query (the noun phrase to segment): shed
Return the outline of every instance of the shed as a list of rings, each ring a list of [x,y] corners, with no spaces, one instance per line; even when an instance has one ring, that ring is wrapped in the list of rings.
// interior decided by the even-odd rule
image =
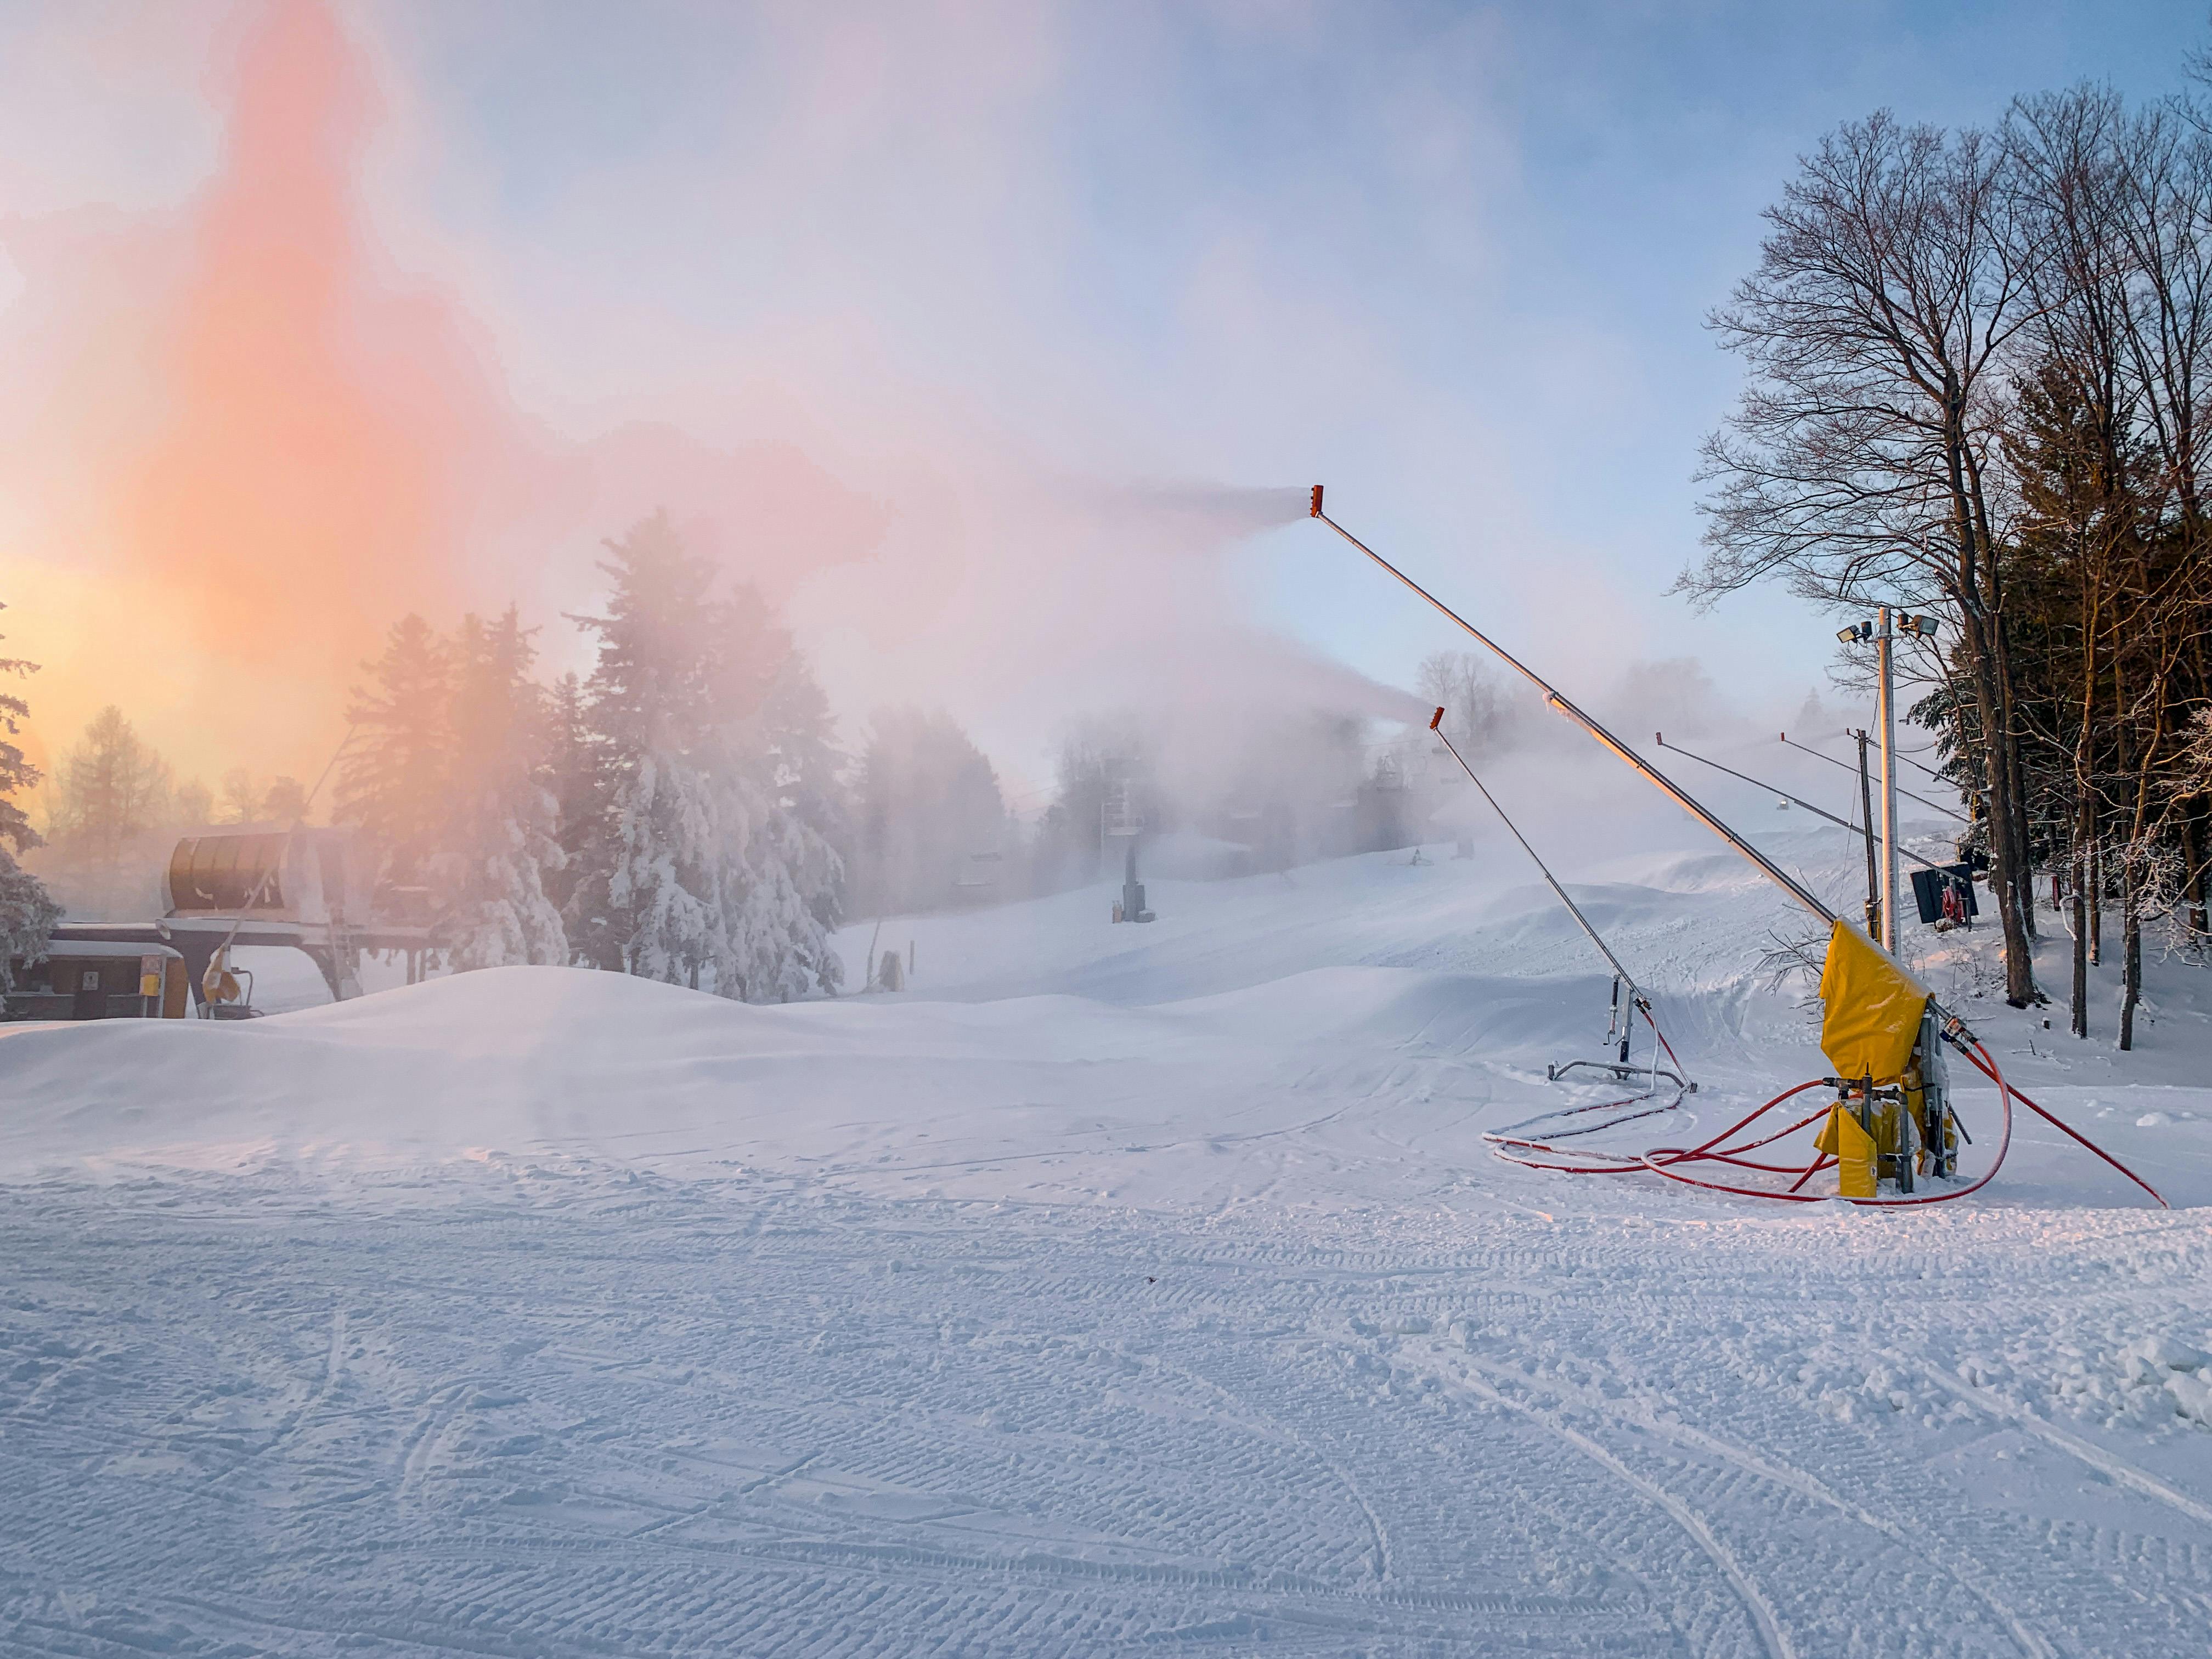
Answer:
[[[167,945],[58,939],[49,941],[44,958],[32,963],[20,957],[10,961],[11,988],[5,996],[5,1018],[10,1020],[82,1020],[131,1018],[184,1018],[189,1006],[189,979],[182,953]]]

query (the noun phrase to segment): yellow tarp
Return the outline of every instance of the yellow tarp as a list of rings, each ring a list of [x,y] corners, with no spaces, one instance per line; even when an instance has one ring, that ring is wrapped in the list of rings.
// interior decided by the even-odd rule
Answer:
[[[1877,1085],[1893,1083],[1901,1077],[1911,1058],[1929,994],[1856,928],[1838,919],[1833,927],[1819,990],[1824,1006],[1821,1046],[1839,1079],[1854,1081],[1870,1074]]]
[[[1875,1144],[1847,1107],[1840,1103],[1834,1106],[1815,1141],[1816,1151],[1838,1158],[1838,1195],[1844,1198],[1874,1198],[1876,1194]]]

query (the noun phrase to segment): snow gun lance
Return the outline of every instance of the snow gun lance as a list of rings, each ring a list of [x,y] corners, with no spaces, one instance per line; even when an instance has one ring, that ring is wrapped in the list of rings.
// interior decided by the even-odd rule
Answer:
[[[1541,676],[1328,515],[1323,509],[1323,485],[1311,487],[1309,513],[1535,687],[1548,706],[1559,712],[1691,815],[1831,931],[1822,992],[1826,1008],[1821,1046],[1838,1069],[1838,1086],[1859,1090],[1862,1121],[1871,1117],[1877,1084],[1901,1081],[1913,1056],[1933,1048],[1936,1037],[1956,1049],[1999,1087],[2009,1142],[2010,1101],[2017,1099],[2167,1207],[2161,1195],[2125,1166],[2005,1082],[1993,1058],[1957,1014],[1943,1007],[1887,952],[1620,739]],[[1901,1149],[1881,1157],[1898,1169],[1900,1188],[1909,1186],[1910,1161]],[[1863,1192],[1845,1194],[1866,1204],[1927,1202],[1929,1199],[1880,1200],[1869,1179]],[[1927,1139],[1933,1152],[1945,1147],[1944,1129],[1938,1122]],[[1996,1165],[1969,1188],[1934,1197],[1964,1196],[1996,1174]],[[1753,1196],[1775,1196],[1753,1188],[1721,1188]]]
[[[1839,918],[1815,894],[1774,863],[1543,678],[1407,574],[1343,528],[1323,511],[1323,485],[1311,487],[1310,516],[1328,526],[1362,554],[1468,634],[1540,691],[1547,703],[1583,727],[1592,738],[1646,778],[1822,921],[1833,926]]]

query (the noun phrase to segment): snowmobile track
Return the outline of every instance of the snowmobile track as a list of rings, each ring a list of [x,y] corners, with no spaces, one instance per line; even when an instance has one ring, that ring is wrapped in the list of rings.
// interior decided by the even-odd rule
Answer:
[[[346,1633],[394,1653],[827,1653],[870,1659],[939,1645],[988,1656],[1176,1653],[1680,1655],[1814,1659],[1847,1626],[1881,1659],[2196,1656],[2212,1593],[2212,1544],[2164,1447],[2192,1446],[2179,1425],[2124,1459],[2174,1497],[2116,1482],[2063,1523],[1917,1476],[1932,1461],[1978,1457],[1995,1419],[1891,1359],[1857,1308],[1923,1310],[1935,1363],[2008,1364],[2007,1390],[2050,1419],[2037,1354],[2110,1342],[2112,1264],[2149,1274],[2148,1295],[2201,1299],[2205,1247],[2185,1233],[2084,1238],[2059,1255],[2021,1218],[1884,1224],[1881,1255],[1856,1253],[1834,1228],[1559,1223],[1489,1206],[1312,1216],[1261,1203],[1218,1216],[876,1197],[759,1177],[669,1182],[577,1166],[521,1179],[499,1165],[390,1179],[174,1174],[144,1182],[0,1187],[0,1254],[26,1265],[0,1310],[0,1650],[326,1653]],[[1978,1294],[1974,1263],[1998,1262],[2042,1310],[2028,1335]],[[2014,1425],[1999,1437],[2080,1467]]]

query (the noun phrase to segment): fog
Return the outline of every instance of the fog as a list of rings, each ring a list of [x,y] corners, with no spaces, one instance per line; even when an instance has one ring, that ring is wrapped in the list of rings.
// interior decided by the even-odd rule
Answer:
[[[992,240],[975,258],[1014,270],[1068,234],[1045,214],[1019,112],[1054,71],[1049,35],[1014,9],[945,25],[884,17],[842,33],[772,9],[732,51],[804,69],[774,118],[772,151],[699,198],[697,175],[671,181],[666,212],[730,227],[762,215],[789,268],[750,273],[741,234],[730,231],[731,321],[717,328],[633,299],[623,249],[593,269],[487,252],[420,199],[451,165],[416,47],[385,14],[304,0],[248,0],[147,39],[60,17],[43,48],[88,53],[110,86],[156,85],[199,112],[206,155],[165,198],[14,211],[0,227],[13,283],[0,314],[0,474],[9,536],[30,555],[8,574],[12,644],[40,660],[33,744],[50,761],[100,704],[119,702],[180,773],[315,774],[341,731],[344,691],[392,621],[520,603],[552,672],[586,664],[562,616],[595,604],[600,541],[665,506],[691,543],[781,605],[851,734],[878,704],[941,705],[973,729],[1016,796],[1036,797],[1072,720],[1125,712],[1164,732],[1164,771],[1217,779],[1273,720],[1316,713],[1373,722],[1374,742],[1429,712],[1410,689],[1419,653],[1395,674],[1364,674],[1296,638],[1257,559],[1304,518],[1307,453],[1288,448],[1272,477],[1213,482],[1179,466],[1141,385],[1071,337],[1066,361],[1015,361],[1049,318],[1010,316],[1002,344],[975,348],[994,296],[962,292],[969,266],[947,251],[968,231]],[[1637,667],[1638,638],[1601,582],[1524,562],[1474,571],[1460,562],[1441,574],[1480,599],[1574,618],[1531,656],[1575,672],[1574,691],[1692,729],[1722,717],[1711,678],[1685,658]],[[1255,325],[1261,290],[1216,260],[1193,297],[1228,335]],[[1353,339],[1334,329],[1319,356],[1257,371],[1341,384],[1363,374]],[[1382,619],[1401,602],[1382,578],[1349,561],[1338,589]],[[900,195],[906,167],[927,170],[926,204]],[[890,155],[871,185],[854,188],[852,162]],[[1266,356],[1295,357],[1312,338],[1291,327]],[[866,260],[910,231],[910,264]],[[1212,396],[1201,374],[1164,395]],[[1257,376],[1242,392],[1260,407],[1273,386]]]

